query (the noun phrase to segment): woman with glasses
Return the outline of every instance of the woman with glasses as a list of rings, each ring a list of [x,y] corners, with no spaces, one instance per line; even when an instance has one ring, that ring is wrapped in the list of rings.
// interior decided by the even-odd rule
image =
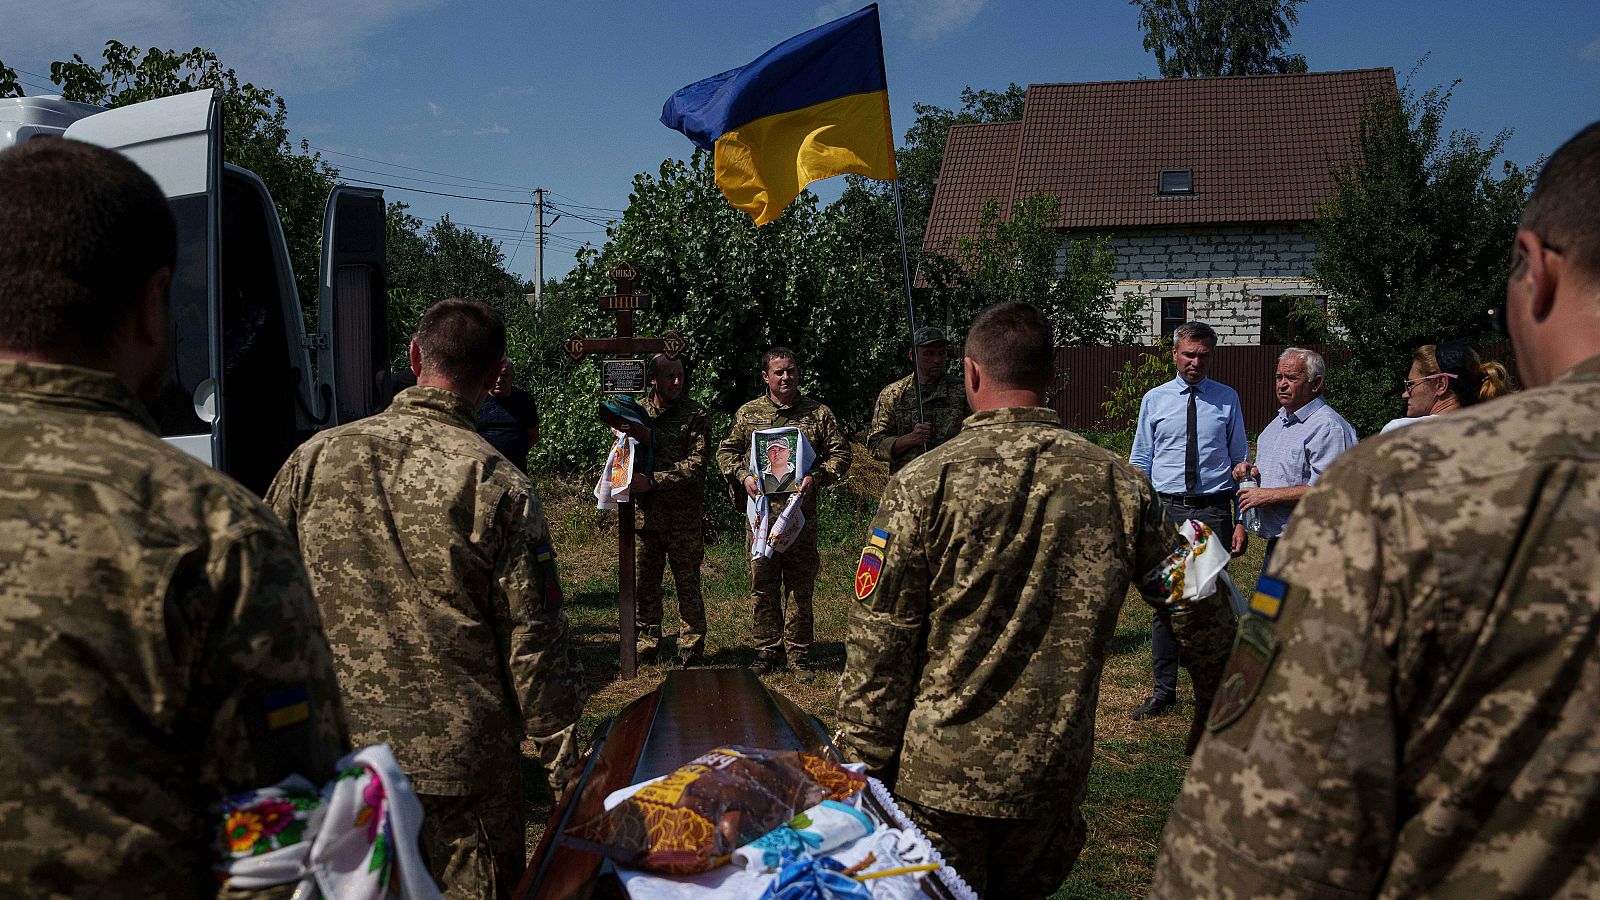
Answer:
[[[1406,416],[1392,420],[1383,427],[1380,433],[1387,433],[1431,416],[1447,413],[1507,394],[1512,390],[1508,370],[1498,362],[1483,362],[1465,341],[1457,341],[1441,345],[1425,345],[1414,351],[1412,364],[1403,385],[1402,395],[1407,401]]]

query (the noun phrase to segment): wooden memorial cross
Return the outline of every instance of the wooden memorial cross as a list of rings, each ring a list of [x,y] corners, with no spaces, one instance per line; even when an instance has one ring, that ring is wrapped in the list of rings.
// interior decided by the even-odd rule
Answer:
[[[577,362],[587,355],[626,355],[663,353],[675,359],[685,346],[683,338],[673,330],[662,337],[636,337],[633,332],[633,312],[649,310],[651,296],[633,291],[639,273],[630,263],[621,260],[607,275],[614,282],[616,293],[598,296],[598,309],[614,313],[616,320],[616,337],[588,339],[575,332],[564,344],[565,352]],[[634,503],[619,503],[619,601],[621,678],[630,680],[636,677],[635,524]],[[643,371],[647,360],[641,359],[602,360],[602,388],[605,393],[634,394],[648,390]]]

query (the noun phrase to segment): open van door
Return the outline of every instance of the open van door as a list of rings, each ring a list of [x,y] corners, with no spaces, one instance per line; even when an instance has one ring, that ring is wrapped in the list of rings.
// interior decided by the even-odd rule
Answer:
[[[325,213],[319,286],[318,329],[320,333],[318,364],[318,395],[332,405],[327,425],[337,425],[365,417],[385,407],[390,399],[388,372],[389,355],[386,244],[386,212],[382,192],[339,185],[331,192]]]
[[[224,458],[223,434],[216,424],[223,417],[219,296],[219,199],[222,162],[222,116],[220,98],[210,89],[147,101],[98,113],[71,123],[62,136],[119,150],[152,176],[169,199],[178,225],[178,261],[172,284],[172,383],[150,407],[165,439],[210,465]]]

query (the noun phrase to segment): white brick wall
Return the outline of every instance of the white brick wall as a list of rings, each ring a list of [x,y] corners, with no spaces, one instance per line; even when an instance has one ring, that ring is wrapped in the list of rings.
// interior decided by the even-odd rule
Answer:
[[[1221,344],[1260,344],[1263,299],[1281,295],[1307,296],[1321,293],[1310,277],[1317,246],[1304,226],[1238,226],[1178,227],[1124,232],[1111,236],[1111,246],[1117,257],[1117,299],[1138,293],[1148,298],[1149,331],[1145,339],[1154,341],[1160,328],[1162,297],[1182,297],[1186,302],[1188,319],[1207,322],[1216,329]]]

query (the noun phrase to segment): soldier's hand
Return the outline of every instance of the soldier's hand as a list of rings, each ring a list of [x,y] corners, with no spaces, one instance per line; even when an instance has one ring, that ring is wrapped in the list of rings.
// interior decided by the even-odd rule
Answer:
[[[798,486],[799,491],[803,494],[808,496],[814,492],[815,481],[812,475],[807,475],[801,481]]]
[[[933,430],[931,424],[926,422],[921,422],[916,425],[908,435],[914,439],[916,444],[924,444],[929,442],[933,435]]]
[[[744,478],[743,485],[749,497],[755,500],[759,495],[759,483],[754,475],[748,475]]]
[[[630,494],[637,494],[647,493],[652,489],[653,485],[648,476],[641,474],[635,474],[630,485]]]

